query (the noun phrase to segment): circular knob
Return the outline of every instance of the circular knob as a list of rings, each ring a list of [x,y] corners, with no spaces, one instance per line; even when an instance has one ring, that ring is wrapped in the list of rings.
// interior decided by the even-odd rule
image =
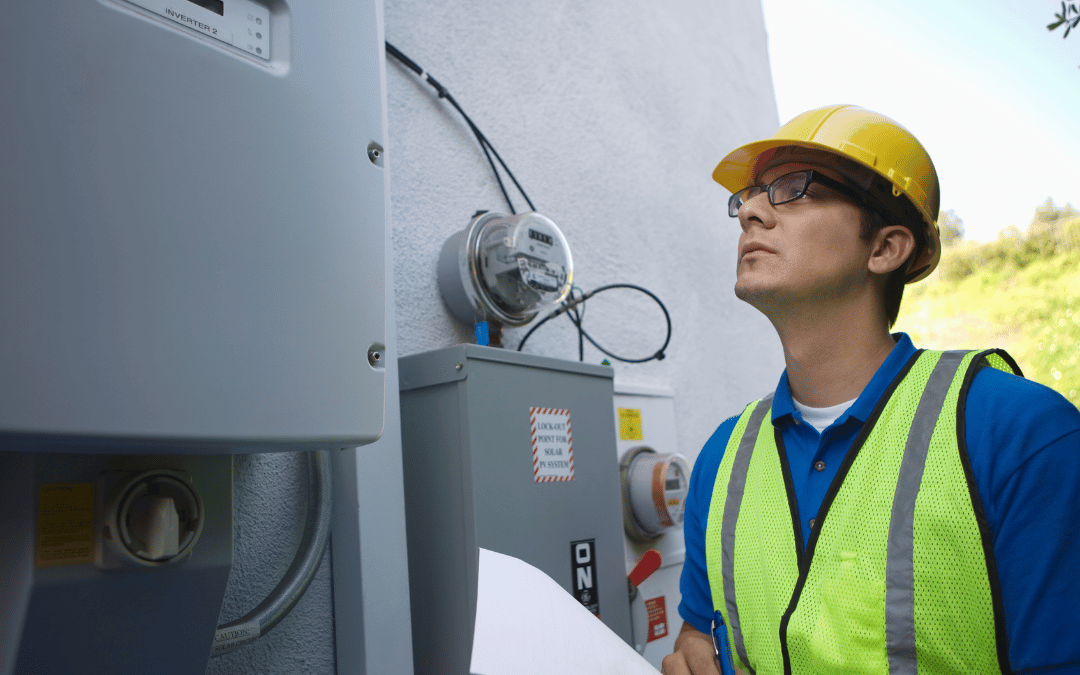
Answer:
[[[162,470],[155,470],[142,473],[132,478],[118,491],[116,500],[110,505],[109,527],[122,553],[135,562],[145,565],[156,566],[172,562],[189,553],[201,531],[203,523],[203,513],[201,499],[185,476],[177,472]]]

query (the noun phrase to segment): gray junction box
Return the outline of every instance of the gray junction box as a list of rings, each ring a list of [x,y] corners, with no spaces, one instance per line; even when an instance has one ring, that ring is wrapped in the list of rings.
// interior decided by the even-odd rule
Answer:
[[[615,447],[612,369],[468,344],[400,358],[399,369],[414,654],[417,673],[468,673],[471,655],[478,575],[478,547],[520,558],[546,573],[595,613],[628,644],[631,640],[630,611],[624,560],[619,475]]]

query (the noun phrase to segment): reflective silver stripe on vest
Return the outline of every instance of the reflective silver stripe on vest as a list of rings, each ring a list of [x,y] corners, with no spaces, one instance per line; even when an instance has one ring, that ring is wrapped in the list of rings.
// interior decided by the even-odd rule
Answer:
[[[738,655],[749,670],[749,675],[756,675],[748,660],[735,598],[734,579],[735,530],[744,491],[750,460],[763,419],[770,409],[773,394],[771,393],[758,402],[751,414],[749,420],[736,452],[728,485],[721,528],[722,572],[725,602],[728,616],[729,626]]]
[[[915,638],[915,601],[913,559],[915,502],[923,474],[931,437],[937,424],[943,403],[966,351],[950,351],[943,353],[930,376],[917,407],[902,458],[891,515],[887,547],[885,622],[890,675],[916,675],[918,671]]]

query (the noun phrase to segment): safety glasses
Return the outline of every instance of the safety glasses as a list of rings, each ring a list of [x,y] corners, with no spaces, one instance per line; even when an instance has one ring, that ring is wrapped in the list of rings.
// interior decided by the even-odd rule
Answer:
[[[802,170],[780,176],[766,186],[754,185],[745,188],[733,194],[728,201],[729,217],[738,217],[739,209],[744,203],[762,192],[767,192],[769,201],[774,206],[790,202],[803,197],[811,183],[818,183],[848,197],[860,205],[866,204],[866,200],[862,194],[851,187],[814,170]]]

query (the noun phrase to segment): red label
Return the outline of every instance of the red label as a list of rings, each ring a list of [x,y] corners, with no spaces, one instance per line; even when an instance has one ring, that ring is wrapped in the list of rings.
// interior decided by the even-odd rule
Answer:
[[[666,611],[666,603],[664,595],[659,597],[645,600],[645,606],[647,614],[648,628],[648,636],[647,641],[649,642],[668,636],[668,629]]]

